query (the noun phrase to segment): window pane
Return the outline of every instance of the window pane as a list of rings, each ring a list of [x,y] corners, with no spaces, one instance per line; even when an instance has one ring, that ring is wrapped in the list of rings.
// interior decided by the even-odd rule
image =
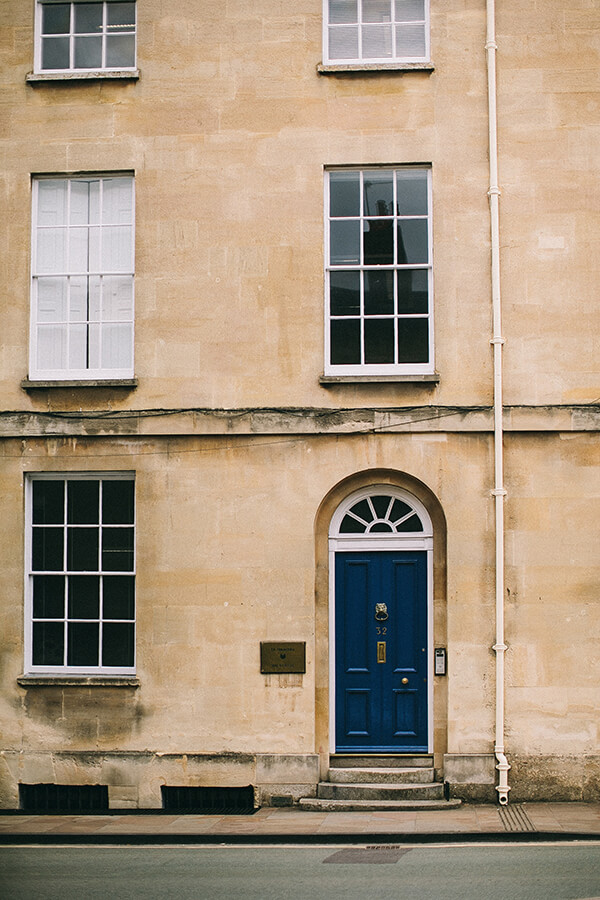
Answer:
[[[64,480],[37,480],[32,482],[33,502],[33,524],[62,524],[64,520]]]
[[[370,507],[366,499],[361,501],[360,501],[352,507],[352,513],[357,516],[358,516],[366,522],[370,523],[373,519],[373,515]]]
[[[383,495],[379,496],[375,496],[371,497],[371,501],[375,510],[377,517],[383,519],[387,518],[388,509],[390,508],[391,498],[388,496]]]
[[[428,263],[428,224],[426,219],[411,219],[398,222],[398,263]]]
[[[330,217],[356,217],[360,215],[360,176],[358,172],[331,172],[329,177],[330,187]]]
[[[391,0],[363,0],[362,8],[363,14],[362,18],[364,22],[377,22],[382,23],[391,21]]]
[[[103,3],[75,3],[75,26],[74,31],[79,34],[84,33],[97,33],[102,31],[102,21]]]
[[[360,272],[355,271],[351,272],[336,272],[330,272],[330,309],[331,315],[337,316],[356,315],[360,314]]]
[[[67,535],[67,561],[68,569],[74,571],[98,571],[98,556],[99,528],[69,527]]]
[[[99,594],[99,576],[70,576],[68,582],[68,614],[70,618],[79,619],[98,619],[100,611]]]
[[[133,255],[132,230],[131,226],[109,226],[102,229],[102,246],[100,268],[105,272],[131,272],[133,268]]]
[[[340,533],[364,533],[367,527],[349,515],[345,515],[340,526]]]
[[[407,314],[424,313],[428,313],[428,271],[424,269],[418,270],[401,270],[397,272],[398,290],[398,312]]]
[[[119,224],[130,224],[133,219],[133,186],[131,177],[121,177],[119,178],[107,178],[103,180],[102,199],[102,223],[114,225]]]
[[[134,600],[135,580],[133,576],[126,576],[117,575],[113,576],[104,576],[103,581],[103,619],[135,619],[135,604]]]
[[[422,531],[423,527],[421,522],[418,516],[415,514],[398,526],[398,532],[409,532],[413,533]]]
[[[398,362],[403,363],[425,363],[429,362],[428,337],[428,319],[398,319]]]
[[[69,328],[68,365],[68,369],[85,369],[89,367],[88,352],[88,330],[86,325],[76,325]]]
[[[396,21],[400,22],[415,21],[424,21],[425,17],[425,9],[424,0],[396,0]]]
[[[363,233],[364,245],[364,265],[388,265],[394,263],[394,235],[393,220],[379,219],[375,220],[371,219],[364,223],[365,229]]]
[[[365,344],[365,363],[394,363],[394,320],[367,319],[364,324]]]
[[[364,214],[367,216],[392,216],[394,212],[393,203],[393,177],[392,173],[383,173],[371,171],[364,172],[364,199],[365,203]]]
[[[335,265],[360,264],[360,221],[347,221],[343,220],[339,221],[331,221],[331,264]]]
[[[97,666],[99,662],[99,624],[90,622],[72,622],[68,624],[67,664],[71,666]]]
[[[86,273],[90,267],[89,240],[89,232],[92,230],[85,227],[71,227],[68,232],[69,254],[69,262],[68,267],[70,272],[79,273]]]
[[[63,277],[43,278],[37,279],[37,316],[38,322],[65,322],[67,318],[67,279]]]
[[[341,26],[333,28],[329,28],[329,57],[334,60],[353,59],[358,59],[358,26]]]
[[[103,276],[102,281],[102,305],[103,311],[102,320],[107,321],[131,321],[133,316],[133,276]]]
[[[411,507],[402,501],[395,499],[390,516],[390,520],[395,523],[400,519],[405,516],[411,511]]]
[[[393,54],[393,33],[392,26],[366,25],[362,27],[362,55],[364,59],[383,58],[391,58]]]
[[[33,622],[33,644],[32,661],[34,665],[64,665],[64,626],[62,622]]]
[[[102,37],[86,37],[76,37],[74,44],[75,51],[74,60],[74,64],[75,68],[102,68]]]
[[[32,569],[36,571],[63,571],[63,528],[55,528],[37,527],[33,529],[32,542]]]
[[[69,320],[72,322],[85,322],[88,318],[88,287],[89,279],[86,277],[75,277],[69,278]]]
[[[394,310],[394,273],[391,271],[369,271],[364,273],[364,309],[365,315],[372,315],[393,314]]]
[[[132,369],[132,326],[127,324],[119,325],[108,324],[101,327],[101,350],[100,367],[104,369]]]
[[[64,369],[66,361],[66,349],[67,343],[66,330],[63,326],[55,325],[50,326],[39,326],[37,334],[38,339],[36,359],[37,367],[41,369],[51,370],[52,369]]]
[[[42,7],[42,34],[70,34],[70,4],[44,4]]]
[[[134,541],[133,528],[112,528],[108,527],[103,529],[102,536],[102,567],[104,571],[133,571],[134,565],[134,558],[133,549]]]
[[[64,575],[35,575],[33,579],[33,618],[64,618]]]
[[[67,224],[68,186],[67,180],[47,179],[41,179],[37,184],[38,213],[37,222],[38,226],[63,226]]]
[[[90,206],[90,199],[89,182],[77,180],[71,180],[69,220],[71,225],[87,225],[90,220],[89,212]]]
[[[402,25],[396,26],[396,57],[424,57],[426,50],[425,33],[424,26],[419,24],[413,25]]]
[[[360,320],[350,320],[338,319],[330,322],[331,352],[331,364],[336,365],[349,365],[360,364],[361,360]]]
[[[329,0],[329,23],[334,24],[338,23],[345,24],[349,24],[358,21],[358,0]]]
[[[130,480],[103,480],[102,485],[102,520],[104,524],[133,524],[134,518],[134,482]]]
[[[131,67],[135,65],[135,38],[133,34],[109,34],[106,39],[106,56],[105,65],[112,68]]]
[[[397,203],[398,215],[406,216],[417,215],[426,215],[428,210],[428,203],[427,176],[426,172],[405,171],[397,173]]]
[[[67,495],[67,523],[72,524],[99,524],[99,482],[95,480],[80,479],[73,479],[68,482]]]
[[[68,69],[70,66],[69,53],[69,37],[61,38],[42,38],[42,69],[46,70],[55,69]]]
[[[102,666],[133,667],[134,663],[134,627],[132,623],[104,623],[103,629]]]
[[[136,10],[134,2],[110,2],[107,6],[107,25],[120,26],[123,30],[128,29],[134,29],[136,20]]]
[[[389,523],[385,522],[378,522],[373,525],[370,530],[371,533],[376,532],[380,533],[385,532],[393,532],[393,528]]]
[[[66,228],[39,228],[37,235],[37,248],[36,270],[38,274],[64,273],[66,269],[66,250],[67,232]]]

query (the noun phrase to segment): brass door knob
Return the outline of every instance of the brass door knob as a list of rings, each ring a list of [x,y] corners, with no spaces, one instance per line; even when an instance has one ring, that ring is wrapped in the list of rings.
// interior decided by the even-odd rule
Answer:
[[[402,684],[404,684],[405,685],[409,683],[409,679],[405,677],[403,678],[402,679]]]

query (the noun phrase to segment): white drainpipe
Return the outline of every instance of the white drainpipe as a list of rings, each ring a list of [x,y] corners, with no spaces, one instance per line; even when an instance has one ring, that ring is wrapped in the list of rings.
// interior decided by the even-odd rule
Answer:
[[[499,804],[508,805],[508,772],[510,768],[504,750],[504,725],[505,653],[507,648],[504,639],[504,501],[505,495],[503,469],[503,407],[502,350],[504,342],[501,324],[499,210],[497,116],[495,5],[495,0],[487,0],[487,36],[486,43],[488,86],[489,154],[490,183],[489,194],[491,227],[491,265],[493,320],[494,386],[494,426],[495,482],[492,493],[495,499],[496,619],[496,637],[493,649],[496,654],[496,687],[495,752],[498,774],[497,788]]]

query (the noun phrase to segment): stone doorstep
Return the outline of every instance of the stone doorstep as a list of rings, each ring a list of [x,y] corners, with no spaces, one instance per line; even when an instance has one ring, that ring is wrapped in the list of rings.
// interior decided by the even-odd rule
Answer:
[[[372,769],[402,767],[410,768],[417,767],[433,768],[433,758],[432,754],[390,755],[350,754],[339,753],[331,756],[329,762],[330,768],[367,768]]]
[[[328,778],[329,782],[341,784],[373,783],[406,784],[416,783],[423,784],[434,782],[434,769],[419,766],[411,767],[396,767],[386,768],[382,767],[375,770],[371,768],[347,768],[335,767],[330,769]]]
[[[358,800],[444,800],[442,783],[416,784],[384,784],[373,781],[371,783],[337,784],[330,782],[320,782],[317,789],[317,798],[322,799],[335,799],[351,801]]]
[[[461,806],[461,800],[362,800],[316,799],[307,798],[299,800],[299,808],[303,810],[325,812],[342,812],[359,811],[364,812],[393,811],[446,810],[456,809]]]

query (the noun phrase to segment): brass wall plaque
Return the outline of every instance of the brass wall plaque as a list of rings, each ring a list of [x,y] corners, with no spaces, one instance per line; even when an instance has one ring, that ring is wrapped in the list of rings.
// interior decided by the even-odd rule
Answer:
[[[304,674],[306,670],[306,642],[261,642],[261,673],[265,674],[280,673],[289,673]]]

